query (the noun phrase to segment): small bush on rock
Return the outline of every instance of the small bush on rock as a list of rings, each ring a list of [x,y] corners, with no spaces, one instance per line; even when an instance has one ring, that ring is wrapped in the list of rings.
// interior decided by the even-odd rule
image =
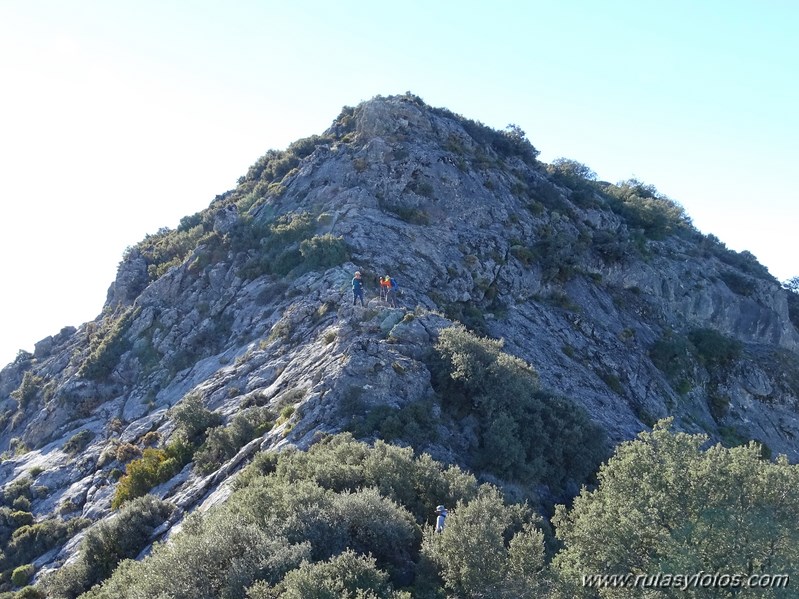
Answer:
[[[25,564],[27,565],[20,566],[14,569],[11,578],[12,584],[16,587],[21,587],[26,586],[36,570],[32,564]]]
[[[174,509],[173,505],[149,495],[133,500],[121,509],[114,519],[104,521],[90,529],[84,538],[78,560],[58,570],[43,582],[48,597],[73,599],[97,583],[110,576],[119,562],[127,558],[134,558],[149,543],[152,532],[170,516]]]

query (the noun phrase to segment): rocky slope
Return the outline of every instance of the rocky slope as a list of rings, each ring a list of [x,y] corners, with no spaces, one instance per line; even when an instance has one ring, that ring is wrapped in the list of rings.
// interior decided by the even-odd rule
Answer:
[[[640,182],[610,185],[592,180],[579,164],[539,164],[535,150],[517,128],[500,133],[407,95],[373,100],[343,111],[327,132],[258,159],[235,189],[217,197],[204,212],[184,218],[178,228],[150,236],[126,253],[99,318],[38,342],[33,355],[22,354],[0,372],[0,450],[5,451],[0,473],[9,511],[30,512],[35,522],[107,519],[121,474],[146,446],[163,447],[178,424],[172,407],[192,397],[230,426],[237,414],[268,414],[276,426],[257,428],[199,469],[192,461],[152,490],[180,508],[153,538],[169,530],[188,510],[203,510],[226,497],[229,479],[258,451],[292,444],[305,447],[321,434],[350,429],[368,436],[395,417],[394,436],[449,462],[465,463],[465,449],[479,442],[467,419],[444,418],[428,360],[440,331],[458,320],[480,334],[503,339],[505,351],[533,365],[543,386],[581,405],[614,443],[628,438],[669,414],[683,431],[704,431],[730,444],[755,438],[768,451],[799,458],[797,403],[799,392],[799,336],[794,298],[750,255],[728,251],[719,240],[698,233],[678,206]],[[70,530],[29,558],[40,571],[55,567],[74,553],[80,534]],[[401,284],[398,308],[378,299],[377,276],[387,273]],[[349,281],[356,270],[364,272],[367,305],[353,307]]]

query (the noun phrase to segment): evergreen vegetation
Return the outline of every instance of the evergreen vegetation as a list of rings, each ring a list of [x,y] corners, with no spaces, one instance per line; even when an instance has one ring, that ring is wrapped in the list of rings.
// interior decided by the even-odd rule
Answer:
[[[18,409],[23,410],[35,399],[41,390],[44,380],[42,377],[35,375],[30,371],[26,371],[23,376],[22,382],[18,388],[11,392],[11,397],[18,402]]]
[[[668,331],[650,347],[649,355],[656,367],[665,373],[678,392],[687,392],[700,377],[698,373],[703,372],[707,382],[706,391],[711,412],[718,419],[726,413],[730,400],[719,388],[725,373],[741,357],[743,349],[741,343],[712,329],[706,328],[698,328],[690,331],[685,335]]]
[[[754,574],[789,575],[793,579],[799,571],[799,496],[794,492],[799,482],[799,467],[789,464],[783,456],[775,462],[762,459],[760,446],[754,443],[730,449],[717,445],[702,451],[706,436],[670,432],[669,421],[661,421],[651,433],[641,433],[636,440],[620,445],[612,459],[600,469],[598,489],[582,491],[570,510],[560,505],[552,521],[563,546],[553,564],[574,597],[596,597],[596,591],[581,587],[582,576],[591,574],[722,573],[750,576]],[[721,597],[744,596],[741,589],[691,589],[687,592],[676,588],[657,589],[657,597]],[[600,597],[641,597],[643,589],[603,589]],[[796,589],[769,589],[768,597],[796,597]]]
[[[477,419],[477,444],[470,449],[474,468],[489,471],[503,478],[549,485],[559,489],[571,481],[581,482],[595,470],[604,455],[604,443],[601,429],[590,421],[586,413],[570,400],[556,396],[539,388],[537,372],[523,361],[502,351],[502,341],[478,337],[459,325],[442,330],[436,348],[437,356],[431,364],[435,387],[442,398],[443,405],[450,415],[457,419],[468,417]]]
[[[61,568],[48,579],[45,585],[48,597],[63,597],[73,599],[97,583],[109,577],[121,560],[128,558],[135,558],[148,542],[152,531],[169,517],[175,507],[150,495],[133,500],[122,508],[115,518],[101,523],[88,530],[82,542],[78,560]]]
[[[103,320],[100,329],[91,338],[88,358],[81,364],[78,375],[84,378],[97,381],[108,377],[117,366],[123,354],[131,348],[131,342],[126,335],[136,315],[136,310],[132,306],[117,315],[108,317]]]
[[[49,598],[74,598],[94,582],[106,580],[82,595],[83,599],[166,597],[177,599],[216,598],[442,598],[447,597],[490,598],[643,597],[733,597],[741,591],[730,588],[593,588],[583,585],[584,576],[595,574],[709,573],[799,575],[799,497],[793,492],[799,483],[799,469],[780,457],[774,462],[763,459],[757,444],[728,449],[718,445],[704,449],[707,437],[671,432],[669,421],[661,421],[649,432],[619,446],[614,456],[600,468],[596,488],[583,489],[570,508],[558,505],[552,520],[559,546],[548,541],[548,526],[527,504],[509,503],[495,486],[480,483],[470,474],[378,440],[372,447],[345,434],[326,438],[305,452],[263,453],[237,478],[231,498],[205,514],[189,516],[180,532],[141,561],[131,561],[151,529],[169,515],[172,507],[149,496],[129,503],[113,521],[89,530],[78,561],[49,577],[42,585]],[[443,502],[450,510],[443,533],[433,532],[434,506]],[[768,597],[795,597],[791,587],[769,589]]]

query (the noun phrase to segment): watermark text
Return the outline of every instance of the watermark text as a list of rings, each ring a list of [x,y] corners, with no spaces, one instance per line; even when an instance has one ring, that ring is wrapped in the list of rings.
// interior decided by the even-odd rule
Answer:
[[[760,589],[787,588],[789,583],[789,574],[755,574],[749,575],[721,573],[709,573],[701,571],[693,574],[671,574],[667,573],[647,574],[591,574],[582,576],[582,587],[594,588],[679,589],[681,590],[718,588],[731,589],[747,588]]]

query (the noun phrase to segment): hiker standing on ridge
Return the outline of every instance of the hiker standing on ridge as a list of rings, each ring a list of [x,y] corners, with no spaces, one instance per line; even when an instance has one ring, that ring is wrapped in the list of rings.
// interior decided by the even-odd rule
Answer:
[[[379,282],[380,288],[380,296],[381,300],[388,301],[388,296],[390,288],[390,279],[388,275],[384,276],[386,277],[381,277]]]
[[[353,306],[355,306],[359,298],[360,300],[361,306],[364,307],[363,292],[363,285],[360,272],[356,271],[352,280],[353,300]]]
[[[445,519],[447,515],[447,511],[444,505],[439,505],[436,509],[436,513],[437,515],[435,531],[437,533],[443,532],[445,525]]]
[[[397,294],[398,286],[396,282],[393,278],[388,275],[385,275],[384,279],[386,286],[386,302],[391,304],[395,309],[397,306],[396,298]]]

